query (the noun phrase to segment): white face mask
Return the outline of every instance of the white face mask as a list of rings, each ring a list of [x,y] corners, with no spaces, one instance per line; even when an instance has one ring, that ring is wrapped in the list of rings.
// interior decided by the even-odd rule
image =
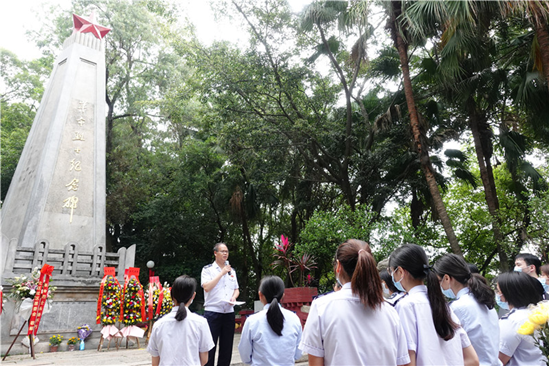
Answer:
[[[522,272],[522,268],[518,266],[515,266],[514,268],[514,272]]]
[[[382,287],[384,296],[387,297],[391,295],[391,294],[385,283],[382,283]]]

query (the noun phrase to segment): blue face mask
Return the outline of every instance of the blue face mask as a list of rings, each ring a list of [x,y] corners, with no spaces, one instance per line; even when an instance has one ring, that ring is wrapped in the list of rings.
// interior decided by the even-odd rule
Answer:
[[[507,310],[509,310],[509,304],[507,302],[503,302],[500,297],[499,294],[496,294],[496,302],[500,308]]]
[[[514,272],[522,272],[522,268],[518,266],[515,266],[514,268]]]
[[[546,282],[546,279],[541,277],[538,278],[538,279],[542,285],[543,285],[544,289],[545,292],[549,292],[549,286]]]
[[[441,287],[442,292],[447,298],[454,299],[456,298],[456,296],[453,292],[451,288],[449,288],[446,290]]]
[[[402,292],[406,292],[406,290],[401,286],[402,277],[400,281],[395,281],[394,276],[394,270],[392,274],[391,272],[391,277],[394,284],[397,289]]]

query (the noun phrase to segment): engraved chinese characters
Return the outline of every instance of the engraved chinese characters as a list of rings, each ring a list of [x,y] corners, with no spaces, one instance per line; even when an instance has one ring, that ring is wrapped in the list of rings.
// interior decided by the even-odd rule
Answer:
[[[87,149],[92,149],[86,145],[86,141],[87,137],[85,131],[86,124],[91,124],[92,122],[86,118],[86,110],[92,106],[84,101],[77,101],[76,118],[69,120],[70,125],[68,126],[72,133],[71,146],[73,158],[68,161],[67,168],[68,172],[72,175],[68,176],[73,180],[68,181],[65,187],[70,195],[63,200],[62,207],[69,210],[69,223],[72,224],[74,211],[78,209],[79,205],[79,184],[82,178],[82,169],[92,169],[92,167],[84,167],[82,163],[81,156]]]

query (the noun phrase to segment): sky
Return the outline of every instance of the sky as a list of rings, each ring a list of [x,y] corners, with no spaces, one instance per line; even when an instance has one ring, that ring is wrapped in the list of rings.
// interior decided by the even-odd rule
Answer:
[[[28,40],[26,32],[30,30],[35,30],[40,27],[39,12],[44,5],[54,5],[68,10],[71,6],[71,0],[2,0],[2,10],[0,14],[0,48],[4,48],[16,54],[20,59],[29,60],[40,56],[40,52],[33,42]],[[216,21],[210,7],[210,2],[215,0],[178,0],[188,17],[195,25],[199,39],[209,45],[213,40],[230,39],[245,37],[243,33],[227,20],[223,21]],[[312,0],[288,0],[294,11],[299,11]]]

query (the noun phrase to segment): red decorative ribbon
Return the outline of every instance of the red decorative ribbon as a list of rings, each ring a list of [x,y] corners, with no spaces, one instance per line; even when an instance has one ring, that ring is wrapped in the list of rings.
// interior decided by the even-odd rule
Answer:
[[[163,296],[163,289],[158,276],[151,276],[149,280],[149,297],[147,307],[148,316],[148,320],[153,320],[153,313],[157,316],[160,312],[162,306]],[[159,293],[158,297],[158,301],[156,309],[154,309],[154,298],[153,294],[155,289],[158,289]]]
[[[97,304],[97,309],[96,324],[100,324],[101,322],[101,311],[102,301],[104,289],[105,282],[106,282],[109,275],[114,277],[116,282],[119,282],[116,280],[115,273],[115,267],[104,267],[104,276],[101,282]]]
[[[34,298],[32,312],[29,321],[28,331],[27,335],[35,334],[36,336],[41,319],[46,301],[47,300],[49,283],[54,267],[48,264],[44,264],[40,272],[40,276],[36,291]]]

